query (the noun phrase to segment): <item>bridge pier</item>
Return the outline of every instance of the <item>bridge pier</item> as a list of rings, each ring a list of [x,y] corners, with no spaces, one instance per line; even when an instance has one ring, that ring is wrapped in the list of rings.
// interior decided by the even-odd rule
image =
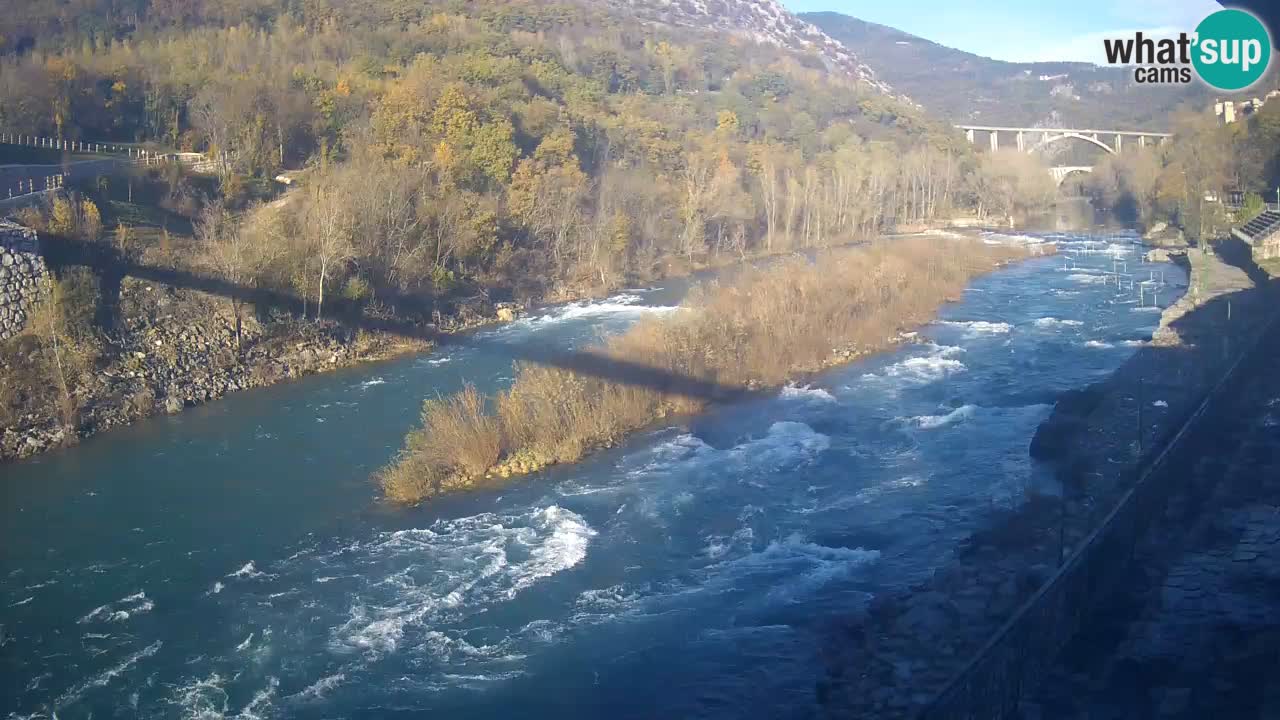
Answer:
[[[1014,133],[1017,150],[1024,152],[1034,152],[1051,143],[1069,139],[1075,139],[1094,144],[1108,153],[1117,154],[1122,151],[1125,138],[1136,138],[1139,147],[1146,147],[1150,138],[1163,145],[1172,134],[1168,133],[1141,131],[1053,128],[1038,128],[968,125],[955,126],[964,131],[966,139],[973,145],[977,131],[989,133],[989,144],[992,151],[999,150],[999,132]],[[1111,137],[1112,143],[1103,142],[1100,137]],[[1038,137],[1040,142],[1033,142]]]

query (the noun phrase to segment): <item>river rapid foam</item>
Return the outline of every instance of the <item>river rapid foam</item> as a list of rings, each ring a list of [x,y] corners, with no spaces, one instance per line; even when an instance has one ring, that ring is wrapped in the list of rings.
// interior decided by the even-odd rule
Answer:
[[[989,235],[990,242],[1052,242],[1089,251],[1031,260],[980,279],[938,319],[886,354],[826,372],[775,393],[660,425],[577,465],[411,509],[385,508],[364,479],[395,452],[424,399],[474,381],[488,393],[510,381],[515,347],[576,347],[622,330],[646,315],[675,312],[685,288],[675,283],[547,309],[507,326],[480,331],[438,354],[345,371],[237,396],[178,417],[153,420],[11,469],[0,514],[0,606],[5,607],[0,717],[272,718],[434,716],[482,718],[773,718],[811,716],[823,637],[877,594],[897,590],[933,573],[966,536],[1050,478],[1030,463],[1026,444],[1058,395],[1113,371],[1149,335],[1159,316],[1139,309],[1104,281],[1120,255],[1135,273],[1147,270],[1132,236]],[[1172,302],[1185,278],[1163,265],[1173,286],[1159,299]]]

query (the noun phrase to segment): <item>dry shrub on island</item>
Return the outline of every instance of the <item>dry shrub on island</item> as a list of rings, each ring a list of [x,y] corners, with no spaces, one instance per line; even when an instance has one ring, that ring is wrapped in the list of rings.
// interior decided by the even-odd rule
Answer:
[[[943,303],[958,299],[971,278],[1028,255],[1027,248],[965,240],[909,238],[820,253],[815,259],[797,257],[742,271],[730,280],[697,288],[679,311],[643,320],[627,332],[607,340],[594,352],[682,377],[734,387],[777,387],[794,378],[894,346],[901,332],[928,322]],[[617,444],[625,435],[666,416],[700,411],[705,401],[659,387],[602,379],[559,368],[520,364],[511,387],[487,402],[472,384],[450,397],[425,401],[421,427],[409,433],[404,450],[378,477],[389,499],[414,503],[436,494],[536,471],[553,464],[575,462],[592,450]]]

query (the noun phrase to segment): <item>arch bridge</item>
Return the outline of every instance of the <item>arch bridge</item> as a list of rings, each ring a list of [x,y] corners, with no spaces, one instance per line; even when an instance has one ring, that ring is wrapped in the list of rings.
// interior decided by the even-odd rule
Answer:
[[[995,151],[1000,148],[1000,135],[1012,136],[1016,149],[1021,152],[1033,153],[1059,141],[1070,140],[1082,141],[1096,146],[1109,154],[1119,154],[1125,148],[1127,138],[1130,145],[1136,142],[1138,147],[1144,147],[1149,143],[1162,144],[1173,134],[1157,132],[1056,128],[1036,128],[966,125],[958,125],[970,143],[975,143],[978,133],[987,133],[990,150]],[[1059,186],[1067,176],[1077,173],[1089,173],[1094,169],[1090,166],[1057,166],[1050,168],[1050,173]]]
[[[1140,147],[1144,147],[1150,142],[1158,144],[1164,143],[1173,134],[1159,132],[1058,128],[1036,128],[966,125],[955,126],[964,131],[969,142],[974,144],[978,133],[987,133],[991,151],[999,150],[1001,133],[1007,136],[1012,135],[1015,146],[1021,152],[1034,152],[1059,141],[1072,139],[1092,144],[1111,154],[1119,154],[1125,146],[1127,138],[1131,145],[1134,141]]]
[[[1094,167],[1090,166],[1055,166],[1048,169],[1050,173],[1057,185],[1062,185],[1066,178],[1073,174],[1082,173],[1092,173]]]

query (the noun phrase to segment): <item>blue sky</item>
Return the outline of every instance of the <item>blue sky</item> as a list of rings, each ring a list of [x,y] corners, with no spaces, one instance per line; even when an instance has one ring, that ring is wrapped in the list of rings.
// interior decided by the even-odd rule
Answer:
[[[1102,62],[1102,38],[1142,31],[1154,35],[1170,35],[1194,29],[1201,19],[1222,6],[1211,0],[781,0],[793,12],[829,10],[894,27],[939,43],[993,58],[1012,61],[1058,60]]]

